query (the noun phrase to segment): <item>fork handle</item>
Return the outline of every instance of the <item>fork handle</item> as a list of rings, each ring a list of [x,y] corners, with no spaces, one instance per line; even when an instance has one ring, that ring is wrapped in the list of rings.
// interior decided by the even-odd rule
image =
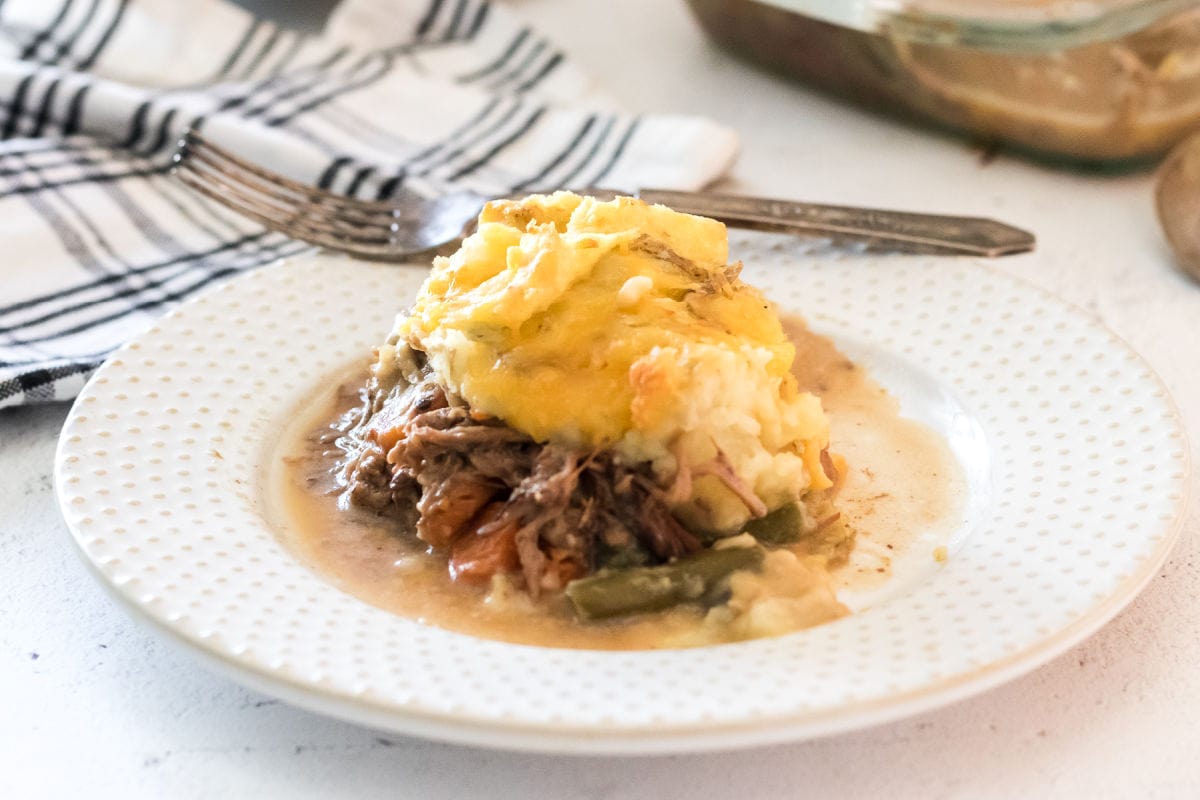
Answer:
[[[803,233],[864,242],[885,250],[913,253],[970,255],[992,257],[1025,252],[1033,249],[1036,240],[1032,233],[986,218],[948,216],[826,205],[738,196],[648,189],[639,192],[639,197],[647,202],[666,205],[678,211],[715,218],[731,226],[789,233]]]

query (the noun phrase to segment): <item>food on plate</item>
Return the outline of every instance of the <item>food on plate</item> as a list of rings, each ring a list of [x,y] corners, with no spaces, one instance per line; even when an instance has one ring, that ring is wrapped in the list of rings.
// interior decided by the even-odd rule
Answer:
[[[417,297],[378,352],[359,405],[337,427],[338,484],[348,505],[393,519],[396,535],[411,539],[444,563],[448,581],[480,587],[481,603],[526,603],[531,614],[572,614],[583,624],[602,625],[686,605],[703,615],[704,642],[751,638],[794,630],[845,614],[832,589],[827,567],[849,553],[855,534],[833,503],[848,466],[829,450],[829,422],[816,395],[801,391],[791,371],[795,352],[771,303],[739,277],[740,264],[729,264],[726,231],[721,223],[623,197],[608,202],[563,192],[492,202],[481,213],[477,229],[452,256],[438,258]]]

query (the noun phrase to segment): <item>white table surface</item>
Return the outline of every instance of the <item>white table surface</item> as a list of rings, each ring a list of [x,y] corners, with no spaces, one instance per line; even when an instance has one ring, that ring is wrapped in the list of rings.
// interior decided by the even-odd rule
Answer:
[[[218,677],[135,623],[106,596],[76,556],[53,499],[51,473],[55,439],[67,409],[62,405],[0,412],[0,797],[470,797],[575,798],[882,797],[1057,798],[1196,797],[1200,795],[1200,527],[1195,503],[1181,541],[1160,574],[1129,608],[1093,638],[1033,674],[972,700],[894,724],[823,740],[734,753],[652,758],[568,758],[491,752],[385,735],[295,709]],[[628,107],[704,114],[737,128],[745,146],[727,187],[736,191],[846,203],[992,215],[1032,228],[1040,237],[1039,253],[1003,260],[997,268],[1033,282],[1092,312],[1140,351],[1165,380],[1188,420],[1194,451],[1200,434],[1200,380],[1196,341],[1200,328],[1200,289],[1173,270],[1153,218],[1150,175],[1094,176],[1056,171],[1004,156],[986,165],[968,144],[871,117],[752,70],[708,45],[680,2],[524,0],[510,4],[550,32]]]

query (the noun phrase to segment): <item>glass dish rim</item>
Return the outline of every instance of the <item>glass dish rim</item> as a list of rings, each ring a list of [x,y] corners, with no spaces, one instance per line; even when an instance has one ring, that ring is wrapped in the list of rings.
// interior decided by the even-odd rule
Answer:
[[[1077,0],[1019,0],[953,0],[796,0],[751,0],[791,13],[873,34],[883,34],[910,41],[1015,53],[1051,52],[1116,39],[1145,28],[1177,12],[1196,7],[1193,0],[1103,0],[1099,2],[1081,2]]]

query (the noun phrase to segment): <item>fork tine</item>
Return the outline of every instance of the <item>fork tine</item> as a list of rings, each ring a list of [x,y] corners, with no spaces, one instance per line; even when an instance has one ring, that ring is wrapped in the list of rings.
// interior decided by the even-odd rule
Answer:
[[[389,252],[400,257],[407,251],[397,247],[395,233],[383,227],[338,226],[335,221],[307,220],[293,217],[281,218],[279,207],[262,201],[261,197],[247,194],[242,186],[214,181],[187,169],[179,169],[176,174],[185,185],[223,205],[273,230],[279,231],[295,238],[336,249],[367,251],[376,254]]]
[[[380,226],[392,229],[404,226],[401,211],[394,203],[367,201],[336,194],[300,183],[246,161],[203,139],[198,134],[190,133],[191,138],[180,150],[181,155],[176,162],[178,167],[190,167],[208,178],[216,180],[228,178],[261,195],[262,201],[277,206],[281,212],[293,211],[316,217],[324,216],[329,221],[339,223],[363,223],[365,227]]]
[[[397,245],[397,231],[378,225],[347,224],[335,218],[309,218],[295,212],[294,207],[277,205],[275,198],[254,192],[238,182],[218,179],[207,173],[198,173],[184,162],[175,171],[176,178],[195,191],[271,229],[317,245],[358,253],[370,253],[372,258],[378,259],[390,254],[398,260],[429,248],[402,247]]]
[[[437,248],[399,248],[390,233],[376,227],[371,235],[354,234],[339,229],[314,225],[298,221],[280,219],[277,207],[260,205],[258,199],[244,193],[240,188],[218,187],[188,170],[179,170],[176,177],[191,188],[241,215],[288,236],[320,246],[379,261],[401,261],[410,260],[421,252],[431,251]]]
[[[390,226],[396,219],[399,213],[394,205],[370,202],[333,194],[297,182],[229,155],[211,144],[190,145],[185,142],[176,161],[177,168],[187,167],[214,179],[224,177],[233,179],[273,201],[283,209],[290,208],[316,215],[322,212],[349,222],[359,222],[369,225]]]
[[[195,129],[188,129],[182,138],[176,158],[177,162],[192,154],[221,168],[222,163],[227,167],[235,168],[255,177],[274,190],[279,190],[304,197],[309,202],[341,208],[349,202],[366,212],[377,212],[388,216],[395,211],[395,205],[387,201],[376,201],[353,198],[295,180],[244,159],[221,146],[214,144]]]
[[[263,225],[297,239],[376,260],[401,261],[435,251],[461,237],[464,224],[476,214],[483,199],[468,193],[451,195],[432,204],[412,200],[413,208],[405,208],[405,203],[362,201],[304,184],[247,161],[210,142],[190,129],[181,141],[174,159],[174,175],[189,187],[224,206]]]
[[[408,243],[406,226],[390,205],[387,214],[356,216],[350,206],[358,201],[338,199],[323,207],[312,205],[308,200],[308,188],[280,176],[277,183],[274,174],[260,168],[242,169],[240,160],[230,165],[204,158],[214,149],[210,144],[197,147],[194,140],[176,158],[175,175],[186,185],[219,203],[272,229],[312,243],[374,258],[399,260],[436,247],[402,246]],[[247,179],[251,174],[256,180]]]
[[[238,200],[242,205],[251,204],[280,224],[292,225],[305,223],[334,232],[339,232],[349,235],[375,234],[381,237],[391,229],[392,217],[363,221],[347,217],[340,217],[335,213],[314,208],[288,197],[283,197],[265,189],[242,181],[240,175],[197,168],[197,162],[188,160],[178,164],[176,171],[178,177],[194,187],[215,187],[221,191],[213,197],[218,200],[227,195]]]

